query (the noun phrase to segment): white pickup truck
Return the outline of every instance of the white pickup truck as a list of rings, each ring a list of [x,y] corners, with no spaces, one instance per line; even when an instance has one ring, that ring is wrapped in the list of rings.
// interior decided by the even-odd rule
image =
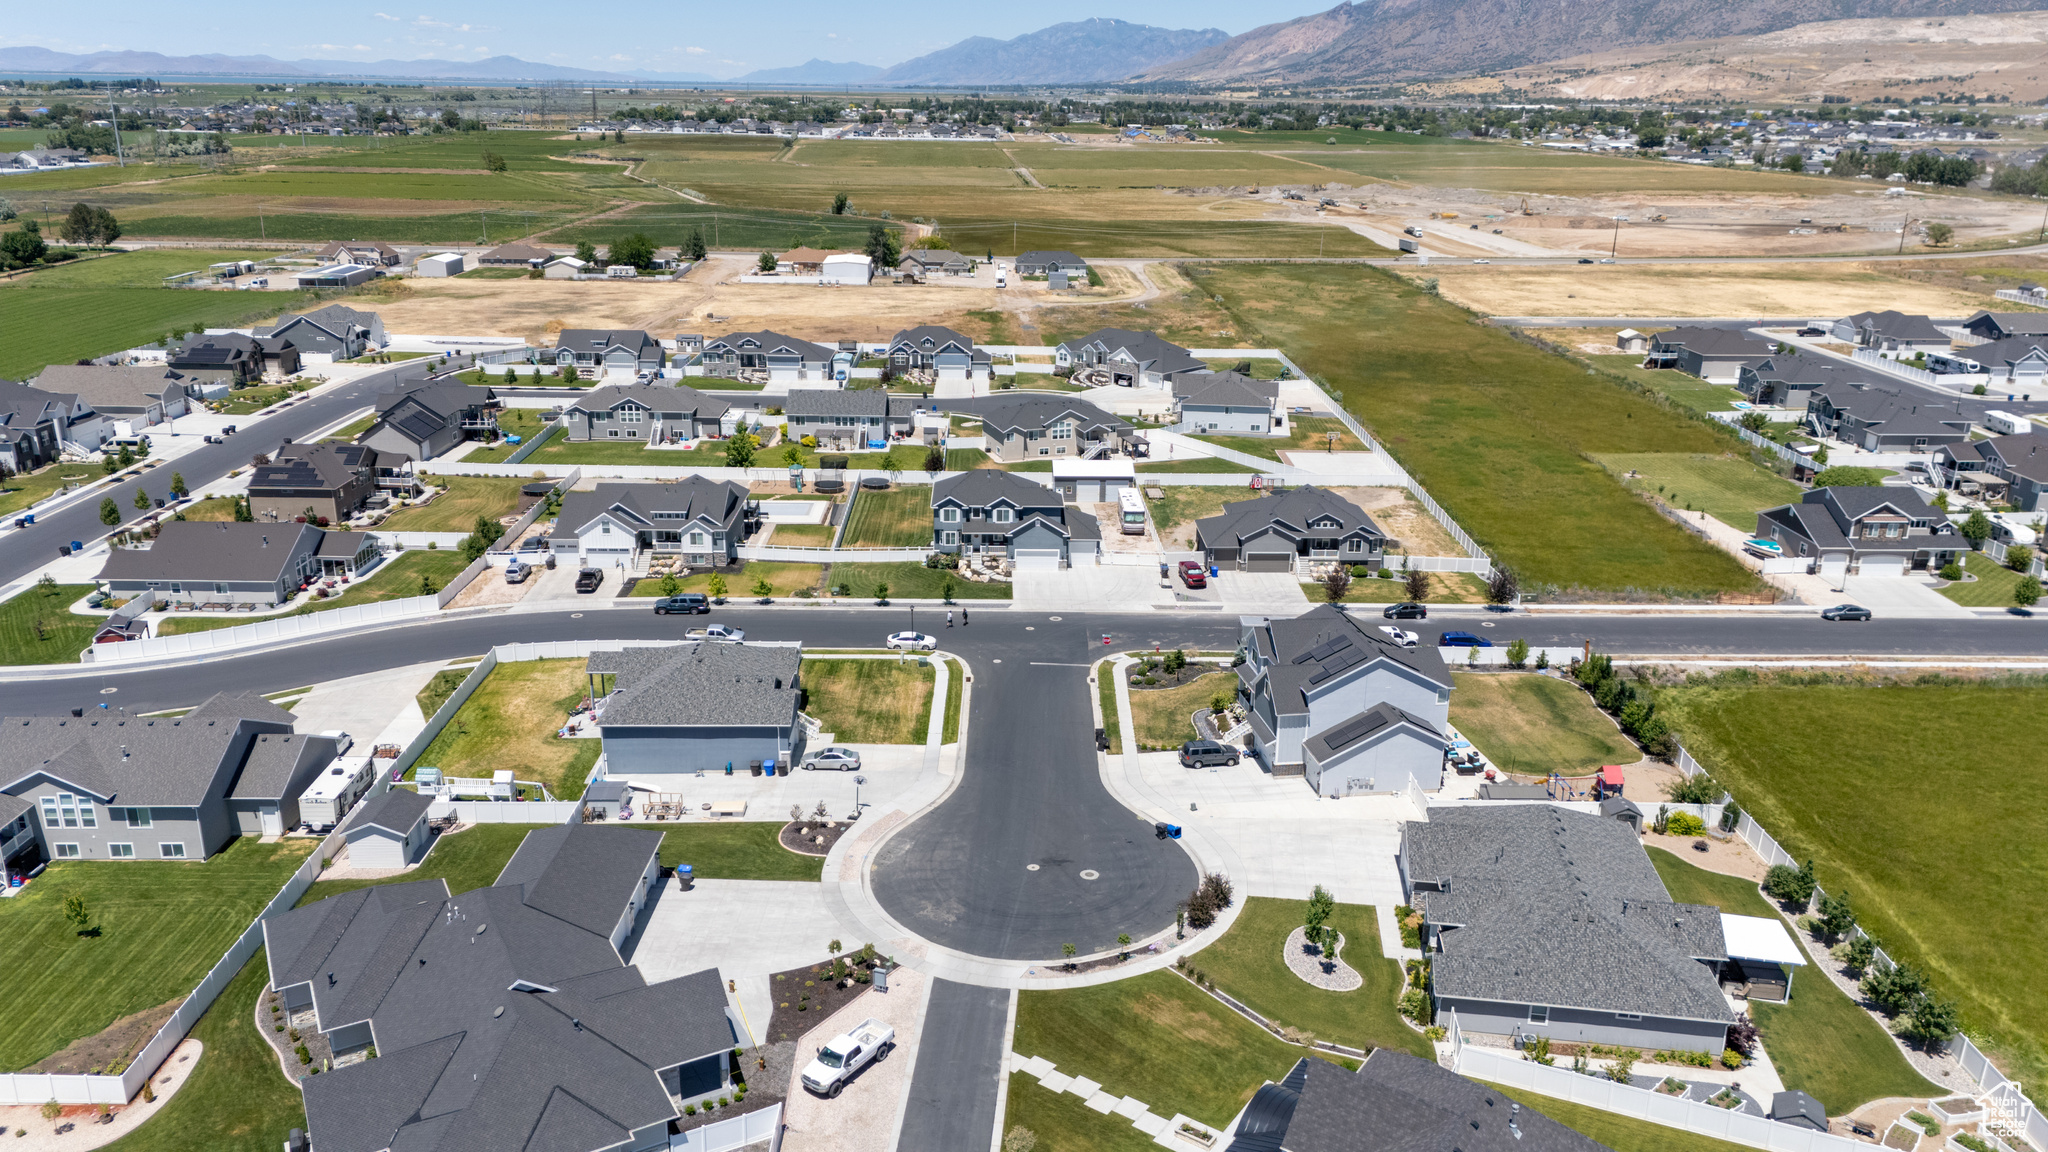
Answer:
[[[744,640],[745,630],[724,625],[711,625],[707,627],[686,630],[685,638],[692,640],[706,640],[739,642]]]
[[[885,1058],[893,1046],[893,1028],[877,1019],[869,1018],[846,1034],[836,1036],[827,1042],[802,1072],[802,1083],[810,1091],[834,1098],[839,1095],[848,1081],[862,1068],[871,1062]]]

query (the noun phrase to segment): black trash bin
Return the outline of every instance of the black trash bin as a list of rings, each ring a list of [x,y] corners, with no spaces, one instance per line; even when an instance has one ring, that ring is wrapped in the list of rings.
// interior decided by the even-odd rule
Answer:
[[[1109,751],[1109,742],[1107,737],[1105,728],[1099,727],[1094,731],[1096,749],[1099,751]]]
[[[754,777],[760,777],[763,773],[763,761],[756,759],[749,762],[750,773]]]

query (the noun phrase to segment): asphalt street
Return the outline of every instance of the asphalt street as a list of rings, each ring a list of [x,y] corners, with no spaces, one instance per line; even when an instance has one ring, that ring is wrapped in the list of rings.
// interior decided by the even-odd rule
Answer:
[[[196,493],[234,469],[248,467],[256,454],[273,454],[285,439],[299,440],[331,426],[350,413],[370,406],[377,396],[401,382],[417,381],[427,375],[426,361],[408,361],[298,402],[277,414],[253,422],[218,445],[206,445],[131,480],[96,491],[94,495],[55,512],[37,512],[35,525],[0,536],[0,585],[19,579],[57,557],[59,547],[72,541],[94,541],[110,531],[99,519],[100,498],[111,496],[126,522],[141,517],[132,504],[137,488],[156,498],[168,497],[172,471],[183,474],[190,490]]]
[[[919,1048],[896,1152],[958,1152],[989,1147],[996,1122],[995,1113],[1011,991],[934,979],[931,986]]]

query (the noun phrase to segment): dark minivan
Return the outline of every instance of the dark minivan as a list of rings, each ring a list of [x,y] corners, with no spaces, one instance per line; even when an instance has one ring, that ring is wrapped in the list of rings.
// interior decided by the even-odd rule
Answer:
[[[1180,751],[1180,764],[1186,768],[1210,767],[1220,765],[1236,765],[1240,762],[1238,750],[1214,741],[1196,740],[1184,743]]]
[[[655,614],[707,614],[711,609],[706,595],[686,593],[659,599],[655,602],[653,610]]]

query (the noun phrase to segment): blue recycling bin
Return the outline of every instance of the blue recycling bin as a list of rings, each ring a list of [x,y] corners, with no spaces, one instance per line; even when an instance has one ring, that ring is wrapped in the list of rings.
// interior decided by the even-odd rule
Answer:
[[[1218,565],[1212,563],[1209,567],[1209,574],[1210,578],[1218,578],[1220,575],[1220,570]]]
[[[763,765],[765,774],[770,777],[777,775],[777,763],[775,759],[771,758],[764,760]]]
[[[1180,826],[1168,824],[1167,829],[1168,839],[1177,840],[1181,838],[1183,829]]]
[[[675,871],[675,876],[680,889],[688,891],[691,887],[694,879],[693,866],[688,864],[677,864]]]

